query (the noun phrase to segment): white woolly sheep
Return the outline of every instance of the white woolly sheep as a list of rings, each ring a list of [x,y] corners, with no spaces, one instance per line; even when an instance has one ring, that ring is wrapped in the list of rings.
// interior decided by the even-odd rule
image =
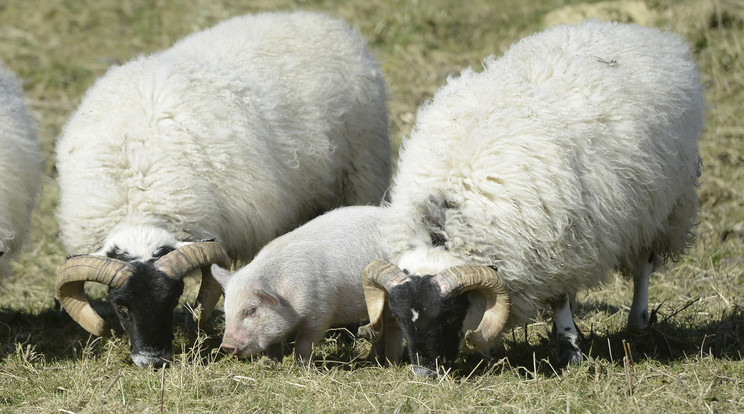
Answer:
[[[27,236],[31,215],[40,186],[41,162],[41,154],[38,144],[35,126],[27,111],[22,91],[14,74],[0,67],[0,279],[10,272],[10,261],[20,251]]]
[[[648,322],[646,290],[652,267],[682,253],[689,244],[698,206],[696,190],[700,170],[697,142],[703,123],[703,99],[699,76],[685,42],[677,35],[635,25],[591,21],[576,25],[559,26],[521,40],[500,58],[488,57],[480,74],[468,69],[450,79],[418,113],[416,126],[404,143],[392,189],[389,220],[383,227],[393,264],[376,262],[365,271],[371,324],[359,331],[372,339],[379,328],[384,296],[400,322],[417,374],[432,375],[437,363],[450,364],[464,344],[472,350],[485,350],[496,342],[502,329],[517,326],[532,318],[540,308],[551,304],[561,355],[558,364],[582,360],[568,298],[583,288],[598,285],[613,267],[634,278],[636,291],[628,326],[642,329]]]
[[[222,345],[224,350],[237,356],[249,356],[267,350],[272,357],[282,356],[282,342],[295,337],[295,356],[298,361],[309,361],[313,345],[318,343],[329,328],[362,322],[368,319],[360,275],[365,266],[373,260],[386,258],[378,226],[383,220],[385,209],[371,206],[353,206],[333,210],[274,240],[265,246],[248,265],[233,274],[213,264],[212,273],[224,288],[226,329]]]
[[[233,18],[175,43],[171,49],[110,69],[88,92],[62,132],[56,147],[61,197],[57,214],[62,240],[69,254],[87,254],[67,261],[58,274],[58,296],[71,316],[94,335],[105,333],[103,321],[90,306],[82,288],[86,280],[109,284],[109,299],[129,337],[136,365],[159,365],[171,356],[171,315],[183,288],[183,276],[202,267],[202,283],[198,300],[203,305],[202,320],[210,313],[222,292],[209,273],[209,264],[230,267],[230,260],[249,260],[265,243],[328,209],[347,204],[379,204],[389,183],[390,159],[384,86],[380,70],[357,34],[342,21],[315,12],[257,14]],[[204,244],[190,242],[215,239]]]

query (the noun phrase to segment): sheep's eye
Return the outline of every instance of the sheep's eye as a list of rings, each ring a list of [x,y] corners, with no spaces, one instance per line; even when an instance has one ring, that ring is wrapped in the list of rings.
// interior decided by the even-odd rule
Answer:
[[[122,316],[123,317],[128,319],[129,317],[129,315],[128,308],[122,305],[116,305],[116,308],[118,311]]]
[[[170,246],[161,246],[152,254],[153,258],[157,259],[175,250],[176,249]]]
[[[447,318],[446,316],[445,323],[448,325],[454,324],[457,320],[457,316],[448,316]]]

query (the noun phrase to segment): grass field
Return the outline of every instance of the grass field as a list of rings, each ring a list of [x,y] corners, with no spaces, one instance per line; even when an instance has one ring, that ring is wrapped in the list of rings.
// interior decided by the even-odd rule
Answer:
[[[224,0],[10,0],[0,3],[0,62],[24,80],[27,99],[36,120],[46,160],[42,193],[35,211],[29,243],[0,290],[0,412],[362,412],[483,411],[512,412],[744,412],[744,168],[744,5],[738,0],[653,0],[587,4],[568,0],[509,1],[505,0],[354,0],[350,1]],[[58,195],[55,179],[53,142],[84,92],[109,66],[171,45],[177,38],[241,13],[301,8],[326,11],[358,27],[384,70],[389,92],[391,137],[396,147],[414,122],[416,108],[444,83],[447,75],[470,65],[478,68],[485,55],[502,53],[517,39],[555,23],[575,21],[590,14],[671,29],[683,35],[693,47],[707,91],[707,124],[700,145],[704,166],[697,240],[686,256],[653,277],[649,296],[656,321],[649,331],[634,336],[623,331],[633,290],[627,282],[611,276],[603,288],[581,294],[577,323],[584,334],[585,364],[560,373],[553,370],[546,323],[541,321],[505,334],[506,352],[488,363],[463,357],[450,375],[429,381],[414,377],[408,366],[381,367],[364,360],[369,345],[337,330],[316,351],[316,363],[309,368],[296,367],[289,356],[279,363],[260,357],[246,362],[217,353],[223,322],[220,313],[198,331],[185,310],[176,312],[175,365],[163,370],[137,369],[130,360],[127,339],[123,334],[105,339],[91,337],[54,306],[53,287],[56,269],[65,259],[53,213]],[[104,290],[92,290],[101,310],[110,321],[115,317],[106,307]],[[193,302],[193,289],[181,300]]]

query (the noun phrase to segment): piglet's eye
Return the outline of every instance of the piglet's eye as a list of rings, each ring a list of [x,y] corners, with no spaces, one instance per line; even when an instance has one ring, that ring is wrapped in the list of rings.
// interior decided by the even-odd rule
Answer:
[[[256,307],[252,306],[251,307],[245,308],[243,311],[243,318],[246,318],[253,315],[255,313],[256,309]]]

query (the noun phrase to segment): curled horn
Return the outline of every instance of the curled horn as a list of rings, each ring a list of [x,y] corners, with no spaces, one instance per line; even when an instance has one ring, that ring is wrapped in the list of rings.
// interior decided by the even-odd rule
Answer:
[[[82,255],[69,258],[59,269],[55,289],[56,295],[62,306],[77,323],[94,335],[101,336],[105,334],[106,330],[105,322],[95,311],[91,306],[84,290],[84,284],[89,281],[103,284],[113,288],[117,288],[124,284],[134,271],[134,266],[126,262],[102,256]]]
[[[486,309],[479,325],[475,331],[468,330],[465,335],[466,346],[473,350],[483,349],[495,341],[501,333],[508,319],[510,311],[510,299],[506,284],[498,273],[493,269],[487,266],[459,265],[448,269],[436,275],[434,281],[440,288],[443,296],[448,297],[455,296],[473,290],[480,292],[486,298]]]
[[[393,287],[401,283],[408,278],[408,275],[395,265],[387,261],[381,260],[375,260],[365,267],[362,277],[364,293],[370,323],[359,328],[358,335],[363,337],[374,343],[381,338],[383,326],[383,313],[385,305],[385,301],[388,291]]]
[[[155,267],[171,278],[181,279],[196,268],[202,268],[202,279],[197,299],[197,310],[201,304],[201,313],[194,316],[197,318],[203,320],[209,317],[223,292],[221,287],[211,274],[210,265],[215,264],[228,269],[232,266],[228,255],[219,243],[211,241],[207,241],[184,245],[158,259],[155,263]]]

